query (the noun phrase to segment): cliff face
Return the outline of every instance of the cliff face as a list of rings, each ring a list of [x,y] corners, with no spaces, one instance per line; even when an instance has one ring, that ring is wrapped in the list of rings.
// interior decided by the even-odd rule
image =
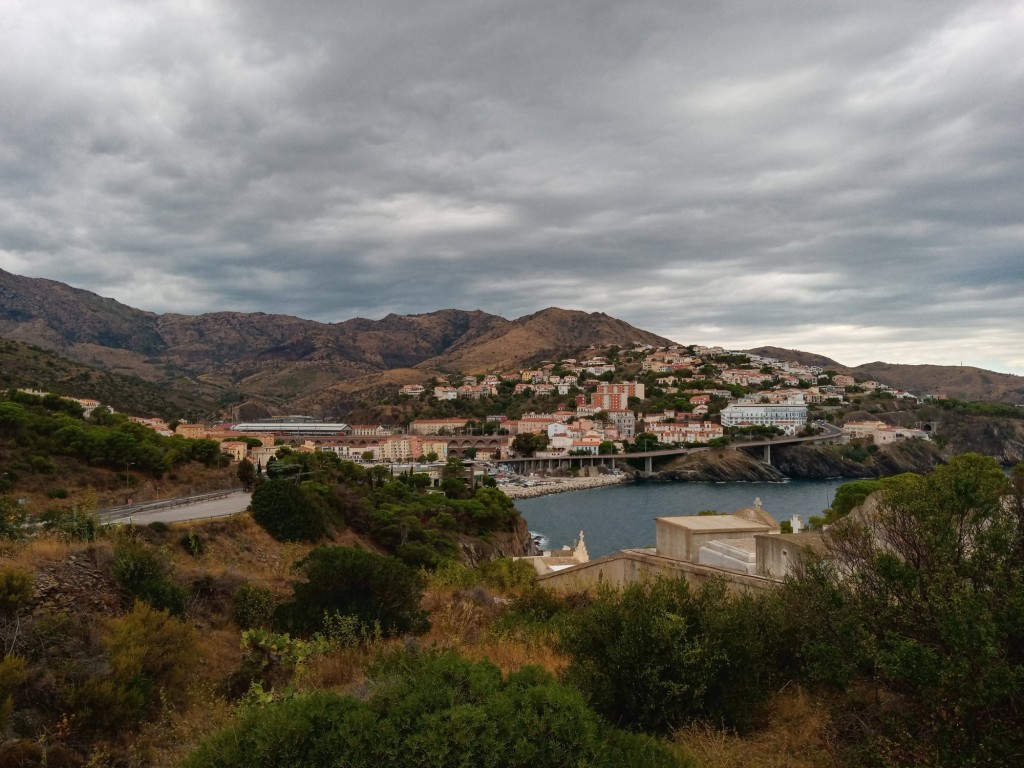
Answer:
[[[983,417],[952,412],[943,412],[940,418],[939,436],[944,440],[946,449],[951,453],[977,453],[994,457],[1005,464],[1017,464],[1024,459],[1024,420],[1003,418]]]
[[[662,467],[646,480],[656,482],[717,482],[740,481],[780,481],[786,479],[786,475],[771,465],[765,463],[743,451],[732,449],[720,449],[700,452],[681,457]]]
[[[491,534],[485,539],[461,535],[459,539],[460,558],[464,564],[475,567],[482,561],[500,558],[526,556],[534,554],[533,540],[529,532],[526,520],[519,516],[516,528],[513,532],[504,532]]]
[[[787,479],[874,478],[909,472],[926,473],[943,462],[942,454],[934,443],[922,441],[907,441],[883,447],[866,455],[845,451],[840,446],[779,446],[772,449],[772,465],[767,464],[747,452],[737,449],[710,450],[677,459],[663,467],[646,480],[656,482],[700,482],[779,481]]]
[[[915,440],[884,446],[864,457],[838,446],[812,446],[802,445],[773,448],[772,464],[787,477],[797,479],[819,479],[839,477],[850,478],[876,478],[908,472],[926,473],[943,462],[941,451],[934,443]]]

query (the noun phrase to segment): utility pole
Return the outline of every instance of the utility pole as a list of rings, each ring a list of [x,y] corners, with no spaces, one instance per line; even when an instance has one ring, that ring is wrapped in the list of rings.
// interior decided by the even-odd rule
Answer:
[[[130,482],[129,467],[135,464],[134,462],[130,462],[126,460],[126,474],[125,478],[126,488],[126,503],[131,505],[130,490]]]

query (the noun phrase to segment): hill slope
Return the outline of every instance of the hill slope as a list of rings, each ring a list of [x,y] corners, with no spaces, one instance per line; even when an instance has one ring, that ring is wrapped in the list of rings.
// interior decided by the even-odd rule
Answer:
[[[448,309],[417,315],[389,315],[379,320],[356,318],[332,325],[290,316],[259,313],[223,312],[194,315],[148,313],[55,281],[19,276],[0,270],[0,336],[50,349],[79,362],[165,384],[188,379],[200,393],[228,401],[250,398],[277,410],[339,398],[331,389],[343,389],[346,401],[413,377],[411,369],[422,371],[424,379],[435,372],[452,371],[474,373],[519,366],[583,349],[638,342],[661,346],[672,342],[606,315],[551,308],[514,320],[478,311]],[[1024,402],[1024,378],[974,368],[896,365],[878,362],[852,368],[820,355],[772,346],[748,351],[821,366],[922,394],[942,394],[956,399]],[[384,374],[401,369],[401,375]]]
[[[904,389],[921,396],[933,395],[969,401],[980,400],[1024,404],[1024,377],[965,366],[911,365],[874,362],[851,367],[814,353],[768,346],[745,350],[751,353],[813,365],[851,375],[860,380],[876,380],[895,389]]]
[[[550,308],[514,321],[484,312],[451,309],[411,316],[389,315],[380,320],[357,318],[334,324],[264,313],[217,312],[194,316],[170,313],[157,316],[54,281],[17,276],[0,270],[0,336],[35,344],[78,361],[166,384],[185,377],[196,380],[205,391],[222,394],[224,400],[252,397],[269,406],[285,409],[295,402],[314,406],[328,389],[340,387],[350,396],[378,390],[396,380],[389,371],[419,369],[423,379],[436,370],[476,372],[520,365],[539,358],[583,349],[637,341],[666,345],[669,341],[604,315]]]
[[[98,369],[63,358],[55,353],[37,346],[0,338],[0,389],[17,388],[34,388],[69,397],[95,398],[117,410],[137,415],[160,416],[167,418],[183,417],[192,420],[206,420],[218,411],[215,391],[184,379],[160,386],[133,376]]]

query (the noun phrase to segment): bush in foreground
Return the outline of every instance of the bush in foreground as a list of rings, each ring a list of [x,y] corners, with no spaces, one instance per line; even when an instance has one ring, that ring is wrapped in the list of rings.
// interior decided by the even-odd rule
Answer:
[[[419,573],[395,558],[363,550],[344,547],[318,547],[293,566],[306,575],[306,581],[295,585],[292,600],[278,607],[274,616],[274,625],[281,630],[307,636],[324,629],[325,618],[337,614],[357,617],[367,628],[379,625],[384,635],[421,634],[430,628],[421,606],[423,579]]]
[[[742,729],[750,725],[758,704],[764,699],[777,672],[778,603],[769,596],[730,595],[723,582],[715,581],[698,590],[692,590],[685,580],[662,579],[630,585],[620,592],[606,590],[584,608],[568,614],[558,627],[558,647],[572,659],[564,678],[584,692],[595,709],[616,725],[660,734],[696,720]]]
[[[147,603],[157,610],[168,610],[173,616],[184,617],[186,602],[186,593],[183,587],[169,576],[167,563],[159,553],[138,539],[128,538],[120,540],[115,547],[113,570],[116,583],[134,597]]]
[[[836,689],[834,713],[845,758],[857,765],[1013,765],[1024,755],[1021,715],[1024,709],[1024,470],[1021,464],[1009,480],[994,459],[966,453],[925,476],[905,474],[885,480],[874,513],[858,518],[845,517],[825,535],[828,557],[813,561],[785,587],[794,651],[807,681]]]
[[[291,480],[280,479],[263,482],[254,492],[250,501],[250,509],[256,522],[278,541],[307,541],[314,542],[326,536],[328,529],[327,519],[324,510],[307,495],[300,486]]]
[[[622,732],[608,726],[588,707],[581,695],[538,668],[525,668],[503,679],[500,670],[489,662],[471,662],[451,653],[416,655],[403,652],[370,670],[371,696],[366,702],[328,692],[305,695],[246,712],[236,725],[208,740],[184,764],[184,768],[239,768],[258,765],[264,767],[373,766],[377,768],[435,768],[439,766],[471,766],[482,768],[565,768],[572,765],[599,768],[632,765],[648,768],[681,768],[688,765],[667,746],[648,737]]]

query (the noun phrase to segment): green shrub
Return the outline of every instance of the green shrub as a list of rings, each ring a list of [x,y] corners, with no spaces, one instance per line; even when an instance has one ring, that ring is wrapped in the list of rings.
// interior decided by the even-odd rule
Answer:
[[[363,550],[341,547],[319,547],[293,566],[306,576],[306,581],[296,584],[293,589],[293,599],[275,610],[274,623],[279,629],[299,634],[310,635],[323,629],[324,616],[338,613],[356,617],[369,627],[378,623],[385,635],[391,636],[409,633],[421,634],[430,628],[421,606],[423,580],[420,574],[397,559]]]
[[[565,603],[560,597],[549,590],[535,585],[532,588],[524,591],[513,599],[506,612],[499,620],[498,628],[521,627],[534,630],[550,628],[552,619],[565,611],[566,607]]]
[[[377,768],[435,768],[439,766],[463,766],[477,768],[562,768],[567,765],[606,768],[633,765],[649,768],[682,768],[687,764],[668,747],[646,736],[622,733],[602,722],[576,690],[558,683],[546,672],[529,666],[503,679],[499,669],[488,662],[470,662],[451,653],[398,654],[381,659],[369,672],[371,696],[366,702],[326,692],[303,695],[245,712],[240,722],[210,739],[183,763],[184,768],[241,768],[245,766],[319,768],[323,766],[373,766]]]
[[[443,562],[433,571],[427,574],[427,578],[431,586],[439,588],[466,589],[481,583],[482,577],[479,569],[470,568],[455,560],[448,560]]]
[[[115,579],[120,586],[133,594],[137,593],[144,584],[162,578],[165,571],[165,565],[155,551],[136,539],[126,538],[119,541],[115,547],[113,570]]]
[[[662,579],[627,586],[622,592],[604,591],[591,604],[568,614],[558,625],[558,647],[571,658],[564,678],[585,693],[593,706],[611,722],[634,729],[661,733],[697,720],[739,729],[749,726],[757,704],[766,696],[778,671],[780,617],[777,603],[770,594],[730,596],[723,582],[715,581],[693,592],[685,580]]]
[[[77,507],[69,510],[52,509],[44,512],[40,519],[44,529],[55,534],[60,538],[66,541],[92,541],[96,539],[100,526],[98,518],[93,514]]]
[[[339,758],[346,753],[341,737],[347,717],[362,706],[356,700],[329,693],[320,692],[288,699],[268,707],[248,709],[237,724],[208,739],[182,764],[182,768],[248,768],[253,765],[265,768],[318,768],[338,765]]]
[[[47,765],[43,746],[36,741],[25,739],[5,741],[0,748],[0,765],[21,768],[22,766],[31,767]]]
[[[67,490],[63,488],[51,488],[47,490],[46,494],[48,498],[57,499],[63,499],[68,498],[69,494]]]
[[[181,547],[193,557],[199,557],[205,552],[205,544],[199,535],[192,531],[188,531],[180,538],[179,543]]]
[[[339,613],[324,616],[322,635],[331,648],[338,649],[344,648],[348,649],[369,646],[381,640],[384,635],[379,623],[370,626],[355,616],[344,615]]]
[[[7,614],[14,613],[30,601],[34,592],[32,575],[21,569],[7,567],[0,569],[0,614]]]
[[[1020,726],[1024,703],[1024,572],[1020,566],[1024,545],[1024,465],[1018,465],[1009,480],[995,459],[964,453],[925,476],[906,474],[884,479],[877,506],[868,520],[846,517],[830,528],[824,539],[828,558],[812,559],[784,588],[793,652],[807,681],[832,688],[838,748],[848,764],[1014,765],[1024,753],[1024,731]],[[873,692],[870,701],[864,702],[863,689]]]
[[[0,495],[0,539],[17,540],[23,538],[26,532],[27,512],[25,506],[18,504],[17,501],[6,496]]]
[[[270,480],[259,485],[253,493],[250,502],[250,510],[256,522],[275,538],[281,541],[316,541],[323,538],[327,533],[327,519],[324,510],[299,487],[295,482],[287,480]]]
[[[0,733],[5,732],[8,726],[10,717],[14,710],[14,700],[13,695],[15,691],[25,680],[27,675],[25,661],[22,657],[8,653],[0,661]]]
[[[69,697],[69,705],[76,727],[91,735],[101,736],[136,727],[148,716],[154,714],[162,702],[177,705],[183,704],[187,697],[187,685],[192,674],[197,646],[195,630],[163,610],[156,610],[141,602],[137,602],[130,613],[122,618],[112,620],[103,639],[108,654],[109,672],[89,676],[74,686]]]
[[[70,693],[68,704],[75,723],[76,727],[88,735],[97,736],[108,733],[115,733],[136,726],[143,717],[146,703],[142,691],[129,686],[124,682],[107,676],[93,675],[76,684]]]
[[[242,584],[233,595],[234,614],[237,625],[244,629],[269,627],[274,609],[273,595],[270,589],[249,584]]]
[[[124,617],[111,623],[105,642],[109,654],[111,671],[115,679],[140,692],[145,706],[151,706],[158,701],[161,694],[171,703],[181,703],[185,700],[187,683],[192,674],[197,644],[195,630],[165,610],[157,610],[143,603],[136,603],[131,612]]]
[[[854,508],[862,504],[871,493],[881,489],[884,485],[884,481],[867,479],[868,480],[857,480],[841,484],[835,491],[834,497],[830,508],[834,513],[828,522],[833,522],[846,515]]]
[[[116,583],[132,595],[159,610],[166,610],[176,616],[184,616],[187,595],[184,587],[167,577],[165,561],[153,549],[136,539],[127,538],[119,541],[115,548],[113,571]]]
[[[533,565],[529,562],[507,558],[502,558],[494,560],[481,562],[478,567],[484,584],[493,588],[506,592],[533,588],[537,581],[537,574]]]

